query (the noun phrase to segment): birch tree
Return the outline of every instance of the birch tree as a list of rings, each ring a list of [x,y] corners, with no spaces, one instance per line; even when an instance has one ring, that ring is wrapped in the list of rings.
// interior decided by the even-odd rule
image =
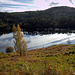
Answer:
[[[13,34],[14,40],[15,38],[14,45],[15,51],[19,52],[20,56],[25,55],[26,55],[27,49],[27,44],[26,43],[24,39],[23,41],[23,34],[21,33],[21,29],[19,25],[17,25],[17,28],[14,24],[13,26]]]

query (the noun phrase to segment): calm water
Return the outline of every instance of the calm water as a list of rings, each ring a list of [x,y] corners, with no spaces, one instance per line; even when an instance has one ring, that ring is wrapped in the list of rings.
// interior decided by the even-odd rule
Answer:
[[[59,33],[61,34],[55,33],[54,34],[40,35],[33,35],[35,36],[31,35],[28,35],[24,34],[24,38],[22,39],[25,39],[28,47],[28,50],[33,49],[47,47],[52,45],[63,44],[67,44],[67,42],[65,41],[70,40],[71,42],[71,44],[75,44],[75,33],[69,33],[71,34],[67,33],[65,34]],[[12,46],[13,48],[14,44],[13,42],[14,38],[13,40],[13,34],[11,33],[9,34],[4,34],[0,36],[0,52],[5,52],[5,51],[8,46]]]

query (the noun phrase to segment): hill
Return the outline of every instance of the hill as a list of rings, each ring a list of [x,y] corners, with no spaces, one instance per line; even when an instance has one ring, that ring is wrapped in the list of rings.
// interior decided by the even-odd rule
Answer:
[[[6,13],[0,12],[0,32],[4,32],[4,31],[8,32],[9,29],[9,31],[13,30],[11,29],[13,24],[17,24],[15,25],[20,24],[21,26],[21,28],[27,31],[32,31],[30,32],[38,30],[40,31],[51,28],[56,29],[54,28],[67,29],[75,29],[75,8],[63,6],[64,7],[55,7],[42,11],[32,11],[22,12],[8,13],[4,12]]]
[[[21,58],[18,54],[17,55],[15,51],[15,53],[10,53],[8,54],[4,53],[0,53],[0,75],[18,75],[16,74],[21,75],[50,75],[48,74],[53,75],[75,75],[75,45],[56,45],[46,48],[37,49],[28,51],[26,56],[22,56]]]

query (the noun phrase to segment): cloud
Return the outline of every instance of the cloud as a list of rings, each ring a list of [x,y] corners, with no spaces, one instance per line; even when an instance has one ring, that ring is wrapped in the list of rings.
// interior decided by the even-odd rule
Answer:
[[[68,0],[72,3],[73,4],[72,0]]]
[[[23,12],[23,11],[29,11],[29,7],[32,7],[33,8],[34,7],[33,4],[30,3],[22,3],[22,2],[17,2],[12,0],[0,0],[0,4],[1,4],[0,9],[1,12]],[[3,5],[6,5],[6,7],[3,6]],[[10,5],[10,6],[9,6]],[[3,7],[2,6],[3,6]]]
[[[22,2],[16,2],[19,1],[19,0],[16,1],[16,0],[14,1],[13,0],[0,0],[0,4],[2,4],[0,5],[0,11],[2,11],[2,12],[23,12],[23,11],[35,11],[35,10],[45,10],[45,9],[48,9],[48,8],[55,7],[55,6],[70,6],[70,7],[75,7],[75,3],[74,3],[75,1],[74,0],[66,0],[66,1],[63,0],[62,2],[61,0],[28,0],[28,1],[27,0],[24,2],[24,0],[23,0],[23,3]],[[2,7],[1,5],[6,5],[6,7],[5,7],[4,6]],[[33,1],[32,3],[31,1]],[[73,1],[73,4],[72,4]],[[28,2],[29,1],[29,3]],[[27,1],[27,2],[26,1]],[[31,3],[30,2],[31,2]]]
[[[0,7],[1,11],[10,12],[15,12],[16,11],[17,12],[28,11],[35,10],[33,11],[38,10],[43,10],[49,7],[49,4],[50,3],[46,2],[46,0],[34,0],[34,2],[32,3],[23,3],[10,0],[0,0],[0,4],[13,4],[14,6],[11,5],[9,6],[11,7],[5,7],[1,8]],[[16,5],[20,5],[19,6],[19,9],[18,6],[15,6]],[[14,7],[15,7],[15,8],[14,9]]]
[[[75,4],[75,0],[72,0],[73,4]]]
[[[53,2],[49,4],[51,5],[50,6],[56,5],[60,3],[59,2],[55,3]]]
[[[12,6],[8,7],[4,7],[3,9],[0,9],[2,12],[19,12],[30,11],[34,11],[32,10],[36,11],[37,9],[36,8],[32,8],[23,6]]]
[[[0,4],[8,4],[19,5],[24,5],[33,6],[33,4],[27,3],[23,3],[10,0],[0,0]]]
[[[75,0],[68,0],[73,4],[75,4]]]
[[[53,0],[52,1],[50,0],[34,0],[34,6],[38,8],[38,10],[43,10],[47,9],[51,7],[50,4],[50,2],[51,4]]]

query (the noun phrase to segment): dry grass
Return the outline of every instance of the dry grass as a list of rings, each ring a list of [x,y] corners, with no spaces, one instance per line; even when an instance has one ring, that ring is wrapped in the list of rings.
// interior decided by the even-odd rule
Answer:
[[[15,53],[17,52],[8,54],[4,53],[1,53],[0,56],[0,75],[75,75],[75,52],[74,54],[75,50],[75,46],[73,45],[54,45],[56,46],[52,46],[47,48],[36,49],[28,51],[26,56],[24,56],[20,57],[19,54]]]

